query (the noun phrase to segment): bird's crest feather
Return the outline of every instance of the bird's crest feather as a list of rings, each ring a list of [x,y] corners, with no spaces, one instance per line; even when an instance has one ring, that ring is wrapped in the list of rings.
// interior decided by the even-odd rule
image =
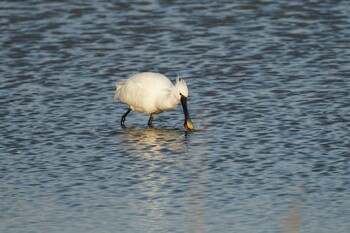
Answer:
[[[179,92],[180,93],[186,97],[188,97],[188,90],[185,80],[181,78],[178,76],[177,75],[176,81],[176,85],[175,85]]]

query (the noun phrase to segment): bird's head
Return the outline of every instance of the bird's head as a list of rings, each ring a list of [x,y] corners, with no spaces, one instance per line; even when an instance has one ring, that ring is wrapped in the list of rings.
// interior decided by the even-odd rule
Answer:
[[[176,80],[176,82],[175,86],[178,93],[177,93],[179,101],[181,98],[181,96],[183,96],[187,98],[188,96],[188,90],[185,80],[182,79],[178,76]]]
[[[176,84],[175,86],[176,90],[178,93],[176,94],[178,99],[180,100],[182,105],[185,117],[184,128],[185,126],[186,131],[190,131],[194,129],[194,126],[190,118],[190,117],[187,106],[188,90],[187,86],[185,81],[178,76],[176,80]]]

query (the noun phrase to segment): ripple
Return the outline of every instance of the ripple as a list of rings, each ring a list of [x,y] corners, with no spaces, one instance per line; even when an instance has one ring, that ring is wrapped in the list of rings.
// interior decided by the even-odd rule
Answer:
[[[5,231],[104,232],[118,231],[123,232],[206,232],[278,232],[288,228],[294,212],[302,214],[298,227],[303,231],[348,232],[349,187],[349,87],[348,74],[349,2],[315,1],[309,2],[260,1],[248,2],[208,2],[138,1],[133,3],[119,2],[82,2],[66,3],[41,1],[20,3],[3,0],[0,24],[1,65],[0,104],[1,159],[0,174],[2,181],[1,199],[2,225]],[[178,74],[185,79],[190,89],[189,108],[196,130],[188,135],[182,130],[182,109],[161,113],[155,120],[155,128],[146,127],[147,117],[139,114],[130,118],[130,128],[120,129],[119,120],[125,109],[125,105],[113,102],[114,82],[141,71],[154,71],[164,73],[173,81]],[[298,199],[297,210],[293,209],[294,199]]]

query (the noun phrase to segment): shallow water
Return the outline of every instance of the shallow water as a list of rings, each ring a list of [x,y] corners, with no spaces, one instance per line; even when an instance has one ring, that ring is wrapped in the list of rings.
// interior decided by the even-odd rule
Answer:
[[[300,1],[257,1],[221,2],[204,1],[194,4],[187,1],[136,1],[132,4],[127,1],[100,1],[64,3],[60,1],[28,1],[24,2],[2,1],[0,5],[0,72],[1,159],[0,232],[299,232],[350,232],[350,166],[350,99],[349,95],[350,87],[350,3],[346,1],[319,0],[298,2]],[[186,80],[190,91],[189,108],[196,130],[190,133],[183,132],[183,116],[181,108],[155,116],[154,128],[147,128],[148,116],[131,112],[127,119],[127,129],[120,128],[119,119],[128,107],[113,100],[115,82],[141,71],[154,71],[163,73],[173,81],[178,74]]]

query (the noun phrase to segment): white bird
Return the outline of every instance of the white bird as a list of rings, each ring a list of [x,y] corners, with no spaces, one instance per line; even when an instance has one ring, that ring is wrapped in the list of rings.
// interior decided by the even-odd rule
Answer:
[[[181,102],[185,118],[184,126],[187,131],[195,129],[190,118],[187,106],[188,90],[186,83],[183,79],[177,77],[175,86],[167,77],[159,73],[147,72],[135,74],[127,80],[122,80],[116,84],[116,90],[114,98],[130,106],[127,111],[121,118],[121,126],[125,128],[125,121],[126,117],[130,112],[132,110],[137,112],[150,114],[148,125],[151,127],[154,115],[158,114],[164,111],[175,109],[177,105]]]

